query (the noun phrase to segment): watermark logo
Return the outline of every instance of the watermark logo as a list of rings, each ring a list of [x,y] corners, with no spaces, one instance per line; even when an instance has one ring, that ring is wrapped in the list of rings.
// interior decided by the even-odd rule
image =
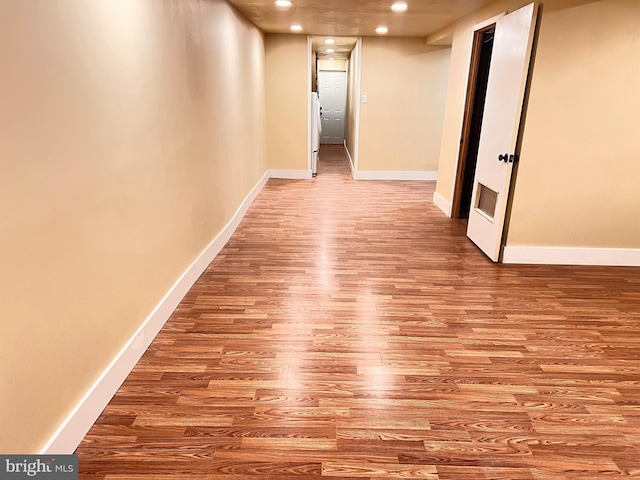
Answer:
[[[0,480],[38,479],[55,480],[78,480],[78,460],[77,455],[0,455]]]

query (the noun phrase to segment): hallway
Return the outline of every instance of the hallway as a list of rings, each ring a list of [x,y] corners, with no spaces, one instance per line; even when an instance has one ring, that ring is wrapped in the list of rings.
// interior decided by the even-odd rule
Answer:
[[[216,480],[287,479],[321,476],[331,478],[511,479],[589,479],[640,474],[640,279],[638,268],[531,266],[493,265],[465,236],[464,225],[445,217],[432,203],[435,182],[353,181],[343,147],[322,145],[317,177],[313,180],[269,180],[229,242],[190,291],[77,450],[81,479],[105,480],[174,479]]]

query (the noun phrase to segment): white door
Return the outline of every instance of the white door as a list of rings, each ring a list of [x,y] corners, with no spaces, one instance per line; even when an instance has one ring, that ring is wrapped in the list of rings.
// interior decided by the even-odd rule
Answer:
[[[344,138],[347,84],[347,73],[334,71],[320,71],[318,76],[319,92],[319,97],[322,110],[322,129],[321,144],[343,144]]]
[[[493,261],[498,261],[501,243],[521,114],[522,110],[538,6],[532,3],[498,19],[496,26],[477,161],[467,232],[468,237]]]

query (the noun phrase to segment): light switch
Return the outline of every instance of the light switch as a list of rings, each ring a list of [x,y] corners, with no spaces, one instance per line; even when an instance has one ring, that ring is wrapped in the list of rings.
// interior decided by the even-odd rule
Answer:
[[[367,95],[363,95],[362,98],[362,103],[367,103],[368,97],[367,99]]]

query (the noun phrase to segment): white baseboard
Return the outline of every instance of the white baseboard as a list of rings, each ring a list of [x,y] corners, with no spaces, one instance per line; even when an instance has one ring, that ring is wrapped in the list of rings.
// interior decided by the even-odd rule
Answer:
[[[40,454],[71,454],[75,450],[161,329],[189,290],[231,237],[250,206],[269,179],[270,172],[268,170],[243,201],[231,220],[186,270],[109,365],[92,385],[40,451]]]
[[[434,204],[441,210],[449,217],[453,216],[452,215],[452,204],[450,203],[443,197],[437,192],[434,192],[433,199]]]
[[[344,147],[348,157],[351,171],[352,178],[355,178],[355,168],[353,159],[346,144],[346,139],[344,142]]]
[[[640,249],[581,248],[544,247],[505,246],[503,254],[503,263],[510,264],[539,264],[562,265],[623,266],[640,266]]]
[[[313,178],[311,170],[289,170],[275,169],[271,169],[269,173],[271,178],[286,179],[311,179]]]
[[[437,171],[364,171],[360,170],[354,173],[354,179],[359,180],[412,180],[419,181],[436,181],[438,175]]]

